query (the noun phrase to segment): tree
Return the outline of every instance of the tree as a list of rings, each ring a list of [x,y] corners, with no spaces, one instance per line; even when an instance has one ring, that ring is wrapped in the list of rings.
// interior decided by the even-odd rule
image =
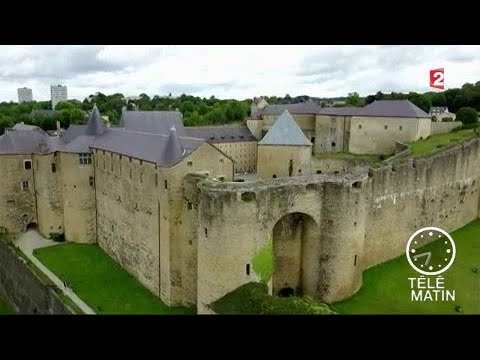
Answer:
[[[368,95],[365,99],[365,105],[367,105],[375,101],[376,97],[375,99],[375,95]]]
[[[349,93],[345,103],[346,103],[347,106],[350,106],[359,107],[363,105],[363,101],[362,100],[357,92],[352,92],[354,93]]]
[[[407,99],[418,107],[424,111],[428,113],[430,109],[432,104],[431,103],[430,97],[424,94],[420,94],[412,92],[413,93],[409,93]]]
[[[456,119],[457,121],[461,121],[464,125],[471,124],[477,124],[478,122],[478,115],[477,111],[473,108],[467,107],[461,107],[456,114]]]

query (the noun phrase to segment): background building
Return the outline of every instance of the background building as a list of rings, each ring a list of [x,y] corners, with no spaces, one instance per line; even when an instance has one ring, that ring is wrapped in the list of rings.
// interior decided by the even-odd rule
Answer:
[[[55,106],[60,102],[69,100],[68,99],[67,88],[66,86],[58,85],[52,85],[51,88],[51,95],[52,109],[55,109]]]
[[[32,102],[33,100],[33,98],[32,89],[24,87],[25,88],[18,88],[17,90],[18,98],[18,102],[19,104],[25,102]]]

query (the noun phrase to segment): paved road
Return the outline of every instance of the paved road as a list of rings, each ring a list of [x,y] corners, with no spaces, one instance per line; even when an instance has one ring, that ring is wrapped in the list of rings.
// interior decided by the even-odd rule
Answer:
[[[44,247],[58,245],[59,243],[46,239],[34,230],[30,230],[18,236],[17,240],[14,242],[25,255],[67,296],[86,314],[94,314],[96,313],[69,288],[65,288],[63,281],[41,263],[33,254],[33,250]]]

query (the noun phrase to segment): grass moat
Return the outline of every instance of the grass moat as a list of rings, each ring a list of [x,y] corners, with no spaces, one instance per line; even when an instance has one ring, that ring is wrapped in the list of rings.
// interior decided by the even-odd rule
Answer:
[[[35,250],[35,256],[46,266],[73,289],[77,295],[95,311],[100,314],[196,314],[196,309],[180,307],[169,307],[147,289],[96,245],[88,244],[66,243]]]

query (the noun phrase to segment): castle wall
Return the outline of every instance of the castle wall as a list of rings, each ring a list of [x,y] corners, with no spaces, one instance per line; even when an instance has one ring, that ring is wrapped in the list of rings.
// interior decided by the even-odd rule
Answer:
[[[352,117],[351,121],[349,146],[348,151],[355,154],[389,154],[394,152],[395,148],[395,141],[406,142],[417,140],[420,136],[427,137],[430,129],[428,121],[419,123],[419,119],[414,118],[370,117]]]
[[[212,143],[212,145],[219,149],[235,161],[235,173],[249,173],[256,172],[257,162],[257,141],[244,141],[242,142],[234,142],[216,143]]]
[[[35,192],[34,171],[33,160],[31,155],[0,155],[0,204],[1,208],[0,215],[0,230],[12,233],[20,232],[25,230],[28,224],[33,223],[38,223],[37,217]],[[32,168],[27,171],[24,167],[24,160],[32,161]],[[28,189],[22,189],[22,182],[27,180],[28,184]]]
[[[273,231],[276,224],[286,216],[295,213],[303,214],[310,223],[315,222],[315,226],[308,226],[309,233],[306,245],[310,251],[301,255],[302,269],[312,275],[307,279],[302,279],[303,292],[328,301],[349,296],[357,290],[361,283],[361,272],[359,264],[356,260],[363,246],[364,218],[363,193],[358,189],[352,187],[351,181],[337,180],[323,176],[306,176],[296,178],[262,181],[251,183],[216,184],[209,182],[203,182],[199,185],[200,189],[198,248],[198,296],[198,312],[209,313],[209,304],[229,292],[246,283],[258,280],[258,275],[251,270],[249,275],[246,267],[252,268],[253,257],[273,238],[273,244],[279,241],[279,233]],[[282,277],[281,273],[287,271],[282,265],[282,258],[279,258],[277,271]]]
[[[61,172],[60,155],[56,153],[44,155],[34,155],[35,186],[37,198],[38,228],[40,232],[46,237],[50,237],[51,232],[59,234],[64,233],[64,216]]]
[[[223,176],[226,181],[231,181],[233,176],[233,162],[210,144],[205,143],[179,163],[169,168],[159,167],[151,163],[101,150],[95,150],[97,211],[98,215],[98,243],[106,252],[151,291],[169,305],[179,304],[186,305],[196,304],[197,250],[196,230],[195,226],[197,219],[194,199],[189,195],[188,184],[183,183],[186,173],[205,172],[218,179]]]
[[[373,177],[369,178],[367,192],[369,210],[367,220],[364,259],[365,268],[401,255],[404,251],[407,241],[413,232],[425,226],[437,226],[449,232],[462,226],[477,218],[479,204],[480,150],[478,138],[468,143],[440,153],[432,157],[395,165],[372,171]]]
[[[63,191],[64,226],[65,236],[68,241],[83,243],[92,243],[96,242],[96,207],[95,203],[94,172],[93,160],[91,165],[81,165],[79,161],[79,154],[71,153],[60,153],[62,193]]]
[[[256,120],[248,119],[247,122],[247,126],[248,128],[252,134],[257,140],[257,141],[261,140],[262,136],[262,134],[263,120]]]
[[[462,126],[462,122],[458,121],[459,122],[436,122],[432,121],[431,124],[431,130],[430,135],[432,135],[449,132],[456,128],[460,126]]]
[[[158,296],[160,295],[159,244],[158,206],[159,180],[162,176],[160,171],[157,171],[155,164],[145,162],[126,156],[122,156],[106,151],[94,150],[95,159],[97,216],[98,243],[101,248],[152,292]]]
[[[312,157],[311,150],[311,146],[258,145],[258,155],[257,174],[263,179],[273,178],[274,174],[277,178],[290,176],[290,160],[292,160],[292,169],[291,176],[300,176],[306,174],[310,174],[311,159]]]
[[[327,115],[316,115],[316,134],[314,148],[314,152],[319,153],[331,153],[348,151],[347,143],[345,145],[345,136],[346,122],[350,122],[350,117]]]
[[[477,137],[464,144],[424,159],[411,160],[400,164],[390,164],[380,169],[369,169],[368,174],[339,176],[317,175],[244,183],[221,184],[204,181],[199,184],[200,193],[198,243],[198,309],[200,313],[209,313],[209,304],[245,283],[258,280],[258,276],[247,274],[246,267],[273,236],[273,245],[280,260],[276,266],[282,266],[279,273],[284,282],[299,286],[298,271],[300,260],[302,272],[308,271],[311,275],[302,280],[303,291],[324,301],[337,301],[353,295],[361,286],[363,270],[403,254],[409,237],[418,229],[428,226],[438,226],[450,232],[465,225],[479,216],[480,202],[480,141]],[[287,244],[292,251],[282,253],[282,228],[272,231],[280,221],[293,222],[281,218],[294,212],[308,216],[301,221],[315,222],[320,230],[309,226],[309,256],[299,255],[301,245],[293,243]],[[299,230],[299,223],[289,224],[293,241],[305,231],[305,227]],[[290,272],[282,263],[289,264]]]
[[[364,166],[368,166],[371,162],[370,160],[362,158],[354,158],[348,159],[336,158],[320,157],[312,156],[311,171],[312,174],[321,173],[321,174],[338,173],[346,173],[356,168]]]
[[[164,239],[169,239],[169,243],[165,245],[166,250],[161,249],[161,263],[170,264],[168,268],[162,268],[162,279],[165,273],[165,283],[162,281],[162,290],[168,288],[169,296],[166,300],[168,304],[175,304],[190,305],[196,303],[197,295],[197,230],[191,228],[197,221],[196,211],[198,207],[195,193],[192,188],[184,179],[187,173],[207,173],[213,178],[219,179],[222,175],[227,183],[233,181],[233,162],[210,144],[204,143],[182,161],[170,168],[165,169],[166,177],[168,184],[168,212],[163,212],[162,221],[168,222],[168,226],[163,228],[169,232],[164,232],[161,225],[161,231],[162,244]],[[188,208],[190,202],[193,209]]]

